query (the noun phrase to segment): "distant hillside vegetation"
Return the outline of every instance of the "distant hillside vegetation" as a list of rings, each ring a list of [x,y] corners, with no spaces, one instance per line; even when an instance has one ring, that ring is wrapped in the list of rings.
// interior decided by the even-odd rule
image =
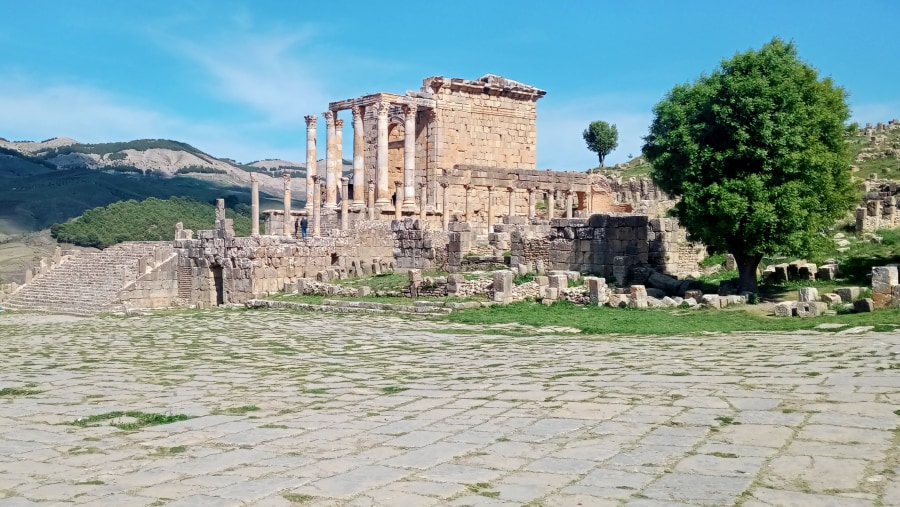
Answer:
[[[215,220],[215,205],[183,197],[173,197],[165,200],[150,198],[139,202],[134,200],[123,201],[86,211],[82,216],[51,226],[51,234],[59,241],[69,242],[81,246],[104,248],[125,241],[161,241],[174,239],[176,222],[182,222],[185,228],[196,231],[213,229]],[[249,236],[251,231],[251,222],[246,205],[238,204],[236,199],[230,199],[233,208],[225,214],[234,220],[235,231],[238,236]]]
[[[183,151],[194,154],[204,154],[202,151],[186,143],[171,140],[161,139],[142,139],[124,142],[103,143],[93,144],[75,144],[53,148],[50,148],[40,154],[41,158],[48,159],[67,154],[76,153],[95,154],[100,155],[117,153],[126,150],[144,151],[152,149],[167,149],[175,151]]]

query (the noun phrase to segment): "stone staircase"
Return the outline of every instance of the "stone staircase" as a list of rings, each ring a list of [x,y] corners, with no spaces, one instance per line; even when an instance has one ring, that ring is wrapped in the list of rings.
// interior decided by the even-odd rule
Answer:
[[[139,262],[142,257],[152,259],[158,249],[165,249],[166,255],[172,251],[172,242],[125,242],[98,252],[84,252],[65,258],[58,266],[46,273],[36,277],[13,293],[3,305],[7,309],[89,316],[115,310],[118,296],[123,287],[137,279]]]

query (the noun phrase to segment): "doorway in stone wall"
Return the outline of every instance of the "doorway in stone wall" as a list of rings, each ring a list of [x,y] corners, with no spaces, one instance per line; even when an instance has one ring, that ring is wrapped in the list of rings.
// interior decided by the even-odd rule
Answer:
[[[222,266],[214,266],[210,269],[212,270],[215,292],[215,304],[219,306],[223,305],[225,302],[223,272]]]

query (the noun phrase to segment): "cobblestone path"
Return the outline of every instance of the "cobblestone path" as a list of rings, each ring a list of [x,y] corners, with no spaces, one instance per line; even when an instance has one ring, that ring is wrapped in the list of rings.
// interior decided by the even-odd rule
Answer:
[[[439,505],[626,506],[643,507],[695,505],[792,506],[900,506],[900,333],[814,333],[648,338],[538,334],[510,337],[438,322],[393,317],[234,310],[167,314],[127,318],[76,318],[0,313],[0,507],[41,505],[140,506]],[[118,411],[193,416],[188,420],[128,430],[110,425],[140,422],[129,415],[94,421],[91,417]]]

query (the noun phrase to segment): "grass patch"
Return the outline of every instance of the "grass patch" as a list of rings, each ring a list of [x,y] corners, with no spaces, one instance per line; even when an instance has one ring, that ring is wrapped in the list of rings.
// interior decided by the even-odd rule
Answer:
[[[110,425],[122,430],[135,430],[143,427],[167,424],[190,419],[190,416],[183,414],[171,414],[149,413],[138,411],[114,411],[107,413],[89,416],[75,420],[66,424],[83,427],[99,426],[101,423],[109,421]]]
[[[187,447],[183,446],[175,446],[173,447],[157,447],[151,454],[151,456],[169,456],[179,454],[186,452]]]
[[[300,504],[305,503],[312,501],[315,497],[307,494],[295,493],[285,493],[281,495],[287,501]]]
[[[242,415],[251,412],[260,410],[259,407],[252,405],[244,405],[246,406],[223,408],[217,409],[212,412],[213,415]]]
[[[713,453],[709,453],[709,455],[721,458],[737,458],[740,457],[736,454],[732,453],[716,452],[711,452]]]
[[[79,481],[71,483],[73,485],[103,485],[107,484],[103,481],[98,479],[93,479],[95,480],[91,480]]]
[[[440,318],[456,323],[485,326],[515,323],[536,328],[559,327],[575,328],[586,334],[668,335],[681,334],[691,335],[712,332],[721,334],[745,331],[790,331],[812,329],[822,323],[839,323],[848,326],[872,325],[897,326],[900,321],[900,310],[895,309],[881,310],[870,313],[837,315],[809,319],[777,318],[752,313],[741,307],[719,310],[648,309],[644,310],[578,306],[566,301],[559,301],[551,307],[529,302],[519,302],[508,305],[498,305],[456,311]],[[509,329],[488,329],[488,333],[509,334]]]
[[[0,397],[28,396],[38,394],[42,392],[41,390],[33,389],[25,387],[9,387],[0,389]]]
[[[408,390],[408,388],[399,386],[390,386],[382,388],[382,393],[385,394],[394,394],[399,393],[403,391]]]

